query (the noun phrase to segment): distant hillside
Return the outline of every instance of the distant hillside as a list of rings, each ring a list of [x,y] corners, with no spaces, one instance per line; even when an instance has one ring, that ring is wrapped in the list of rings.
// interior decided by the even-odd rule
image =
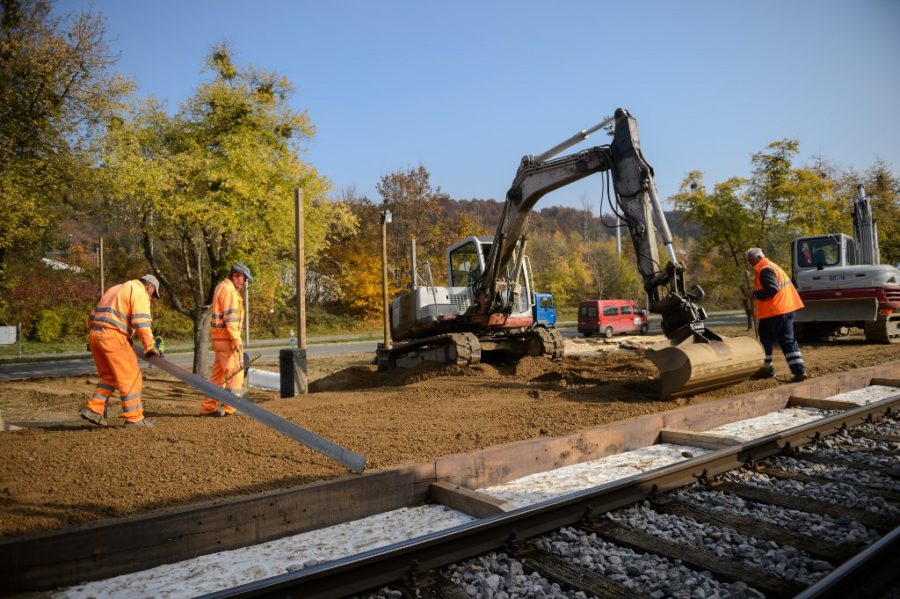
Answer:
[[[602,218],[596,215],[589,216],[584,210],[560,206],[551,206],[534,211],[529,227],[534,231],[551,232],[556,231],[577,232],[584,238],[598,238],[615,235],[615,219],[613,215],[605,214]],[[502,213],[503,204],[493,199],[485,199],[457,200],[446,198],[440,200],[446,217],[452,220],[461,215],[465,215],[472,219],[478,229],[490,234],[494,231]],[[676,238],[686,238],[695,237],[699,231],[696,225],[686,223],[679,212],[670,211],[665,213],[670,229]]]

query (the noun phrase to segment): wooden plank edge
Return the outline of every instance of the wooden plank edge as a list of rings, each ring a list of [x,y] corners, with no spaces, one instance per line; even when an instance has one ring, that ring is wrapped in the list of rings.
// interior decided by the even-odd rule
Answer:
[[[791,395],[788,402],[788,407],[803,407],[827,410],[847,410],[861,407],[861,404],[848,401],[825,398],[813,398]]]
[[[741,444],[742,440],[736,437],[711,433],[678,429],[669,429],[665,428],[660,430],[660,442],[665,443],[712,449],[719,449]]]
[[[510,503],[480,492],[442,481],[430,484],[430,496],[436,502],[456,510],[478,518],[482,518],[501,513],[512,511],[516,507]]]

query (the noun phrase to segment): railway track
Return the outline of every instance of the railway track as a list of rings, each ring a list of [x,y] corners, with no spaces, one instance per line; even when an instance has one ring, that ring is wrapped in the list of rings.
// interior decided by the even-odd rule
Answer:
[[[87,571],[96,582],[66,589],[65,597],[145,595],[232,597],[442,596],[446,597],[587,596],[790,596],[817,588],[854,588],[860,570],[869,583],[878,580],[871,572],[896,572],[897,463],[900,363],[891,363],[646,416],[559,438],[521,442],[409,466],[208,505],[199,505],[0,542],[0,587],[12,592],[59,588],[82,581]],[[384,538],[400,512],[430,509],[427,523],[407,525],[405,540],[388,544]],[[237,558],[239,553],[276,543],[291,547],[291,557]],[[309,557],[309,545],[331,543],[340,536],[349,540],[341,553]],[[172,568],[185,559],[189,590],[184,590]],[[811,508],[831,504],[832,515],[804,516]],[[224,574],[243,569],[257,573],[243,578]],[[198,584],[203,571],[223,572]],[[848,484],[830,480],[836,476],[850,477]],[[376,541],[361,539],[375,530]],[[626,458],[644,466],[628,467]]]
[[[874,403],[838,411],[810,423],[739,444],[727,435],[697,435],[705,447],[683,462],[534,505],[476,520],[471,524],[275,578],[208,595],[212,597],[341,597],[363,593],[367,597],[700,597],[704,596],[763,597],[874,596],[899,575],[900,520],[897,449],[900,438],[900,423],[895,417],[900,395],[899,386]]]

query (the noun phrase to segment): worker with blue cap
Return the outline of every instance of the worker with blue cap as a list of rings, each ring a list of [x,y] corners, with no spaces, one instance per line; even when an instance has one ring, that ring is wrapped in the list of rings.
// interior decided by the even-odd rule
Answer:
[[[229,274],[215,289],[212,306],[212,314],[210,328],[212,347],[215,354],[215,359],[209,381],[217,386],[221,386],[239,395],[244,383],[243,359],[244,351],[241,334],[241,330],[244,319],[244,305],[240,291],[248,281],[253,279],[250,269],[242,262],[233,263]],[[201,405],[201,415],[210,416],[227,416],[235,413],[235,408],[206,396]]]

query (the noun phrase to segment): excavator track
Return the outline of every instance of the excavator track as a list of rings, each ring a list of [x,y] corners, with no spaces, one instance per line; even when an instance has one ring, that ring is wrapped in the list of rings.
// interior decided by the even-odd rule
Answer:
[[[887,315],[880,314],[875,321],[866,322],[864,328],[865,336],[866,340],[875,343],[883,343],[887,344],[900,343],[900,311]]]
[[[481,359],[481,345],[477,337],[471,332],[442,334],[410,341],[396,342],[390,349],[377,349],[377,363],[380,371],[398,368],[412,368],[424,362],[434,362],[444,364],[453,364],[463,367],[473,366],[479,363]]]
[[[564,354],[564,340],[559,330],[555,328],[551,329],[544,327],[538,327],[532,332],[532,336],[538,339],[540,346],[540,355],[553,360],[558,360],[562,358]]]

